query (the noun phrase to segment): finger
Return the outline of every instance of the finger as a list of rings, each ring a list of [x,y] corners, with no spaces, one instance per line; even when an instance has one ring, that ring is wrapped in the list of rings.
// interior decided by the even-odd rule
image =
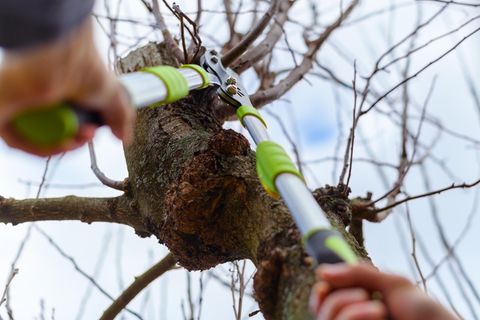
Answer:
[[[362,289],[341,289],[334,292],[327,296],[324,301],[321,305],[317,319],[322,320],[329,320],[336,319],[336,317],[343,308],[352,304],[368,301],[369,297],[368,293]]]
[[[321,304],[327,296],[331,289],[329,284],[325,282],[317,282],[312,288],[311,295],[310,293],[309,305],[311,310],[313,314],[317,315]]]
[[[89,124],[85,124],[80,127],[78,132],[74,139],[79,144],[83,144],[93,139],[95,132],[98,127],[97,125]]]
[[[381,303],[377,301],[365,301],[359,303],[351,304],[343,308],[335,319],[338,320],[381,320],[387,318],[387,310],[385,306]]]
[[[382,273],[371,266],[364,263],[359,264],[351,265],[342,264],[330,265],[324,265],[320,266],[320,274],[323,280],[328,282],[333,288],[360,287],[365,288],[371,292],[380,291],[385,297],[394,290],[403,287],[411,287],[413,286],[408,279],[400,276]]]

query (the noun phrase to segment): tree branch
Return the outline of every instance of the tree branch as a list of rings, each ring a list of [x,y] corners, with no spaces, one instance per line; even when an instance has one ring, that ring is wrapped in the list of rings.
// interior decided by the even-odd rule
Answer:
[[[464,189],[471,188],[479,184],[480,184],[480,179],[470,184],[465,183],[456,185],[457,184],[453,184],[447,187],[415,196],[410,196],[389,205],[383,208],[377,209],[371,212],[371,213],[376,214],[393,208],[403,203],[405,203],[409,201],[431,196],[442,193],[442,192],[454,189]]]
[[[435,2],[445,4],[451,5],[450,4],[454,5],[472,7],[480,7],[480,4],[476,3],[471,3],[459,1],[449,0],[416,0],[419,1],[424,1]]]
[[[248,50],[232,67],[236,73],[241,73],[249,68],[259,60],[272,51],[273,48],[278,41],[281,37],[283,32],[283,26],[288,19],[288,12],[295,2],[286,0],[288,1],[283,0],[279,5],[277,14],[275,16],[275,22],[270,29],[264,39],[256,46]]]
[[[15,225],[26,222],[54,220],[56,221],[71,220],[75,220],[88,223],[97,222],[102,222],[119,223],[133,227],[137,233],[145,235],[146,231],[142,223],[141,217],[136,214],[132,209],[130,205],[130,200],[124,196],[109,198],[86,198],[70,196],[59,198],[27,199],[24,200],[8,199],[0,197],[0,223],[11,223]]]
[[[152,13],[154,16],[158,26],[163,35],[164,41],[177,60],[182,62],[183,56],[182,50],[181,50],[171,34],[160,11],[159,6],[158,0],[153,0]]]
[[[336,21],[326,28],[326,30],[315,40],[308,43],[308,50],[304,57],[304,58],[300,65],[292,70],[287,76],[275,86],[271,88],[257,92],[251,98],[253,105],[259,107],[269,103],[279,98],[303,78],[307,72],[311,70],[315,59],[315,55],[329,37],[342,23],[348,17],[359,2],[359,0],[355,0],[350,3],[348,8],[338,17]]]
[[[11,283],[13,279],[18,273],[18,268],[14,268],[10,273],[4,288],[4,290],[0,298],[0,307],[7,299],[7,293],[9,289]]]
[[[141,275],[135,278],[135,279],[109,307],[105,311],[99,320],[113,320],[138,294],[150,284],[166,272],[173,268],[178,260],[169,252],[164,258]]]
[[[236,59],[240,57],[250,46],[262,33],[268,25],[278,8],[278,0],[273,0],[268,10],[248,34],[245,35],[241,41],[237,44],[223,56],[222,61],[223,65],[226,67],[233,63]]]
[[[121,191],[125,191],[125,181],[116,181],[109,178],[98,168],[95,152],[93,142],[89,142],[88,145],[89,152],[90,156],[91,166],[92,171],[102,184],[111,188]]]

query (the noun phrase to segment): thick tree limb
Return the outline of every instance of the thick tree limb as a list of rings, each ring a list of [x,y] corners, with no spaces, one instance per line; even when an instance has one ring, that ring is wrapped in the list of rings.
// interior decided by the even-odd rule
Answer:
[[[88,223],[97,222],[103,222],[118,223],[131,226],[139,233],[145,234],[145,230],[142,224],[141,218],[134,212],[130,206],[130,200],[123,196],[112,198],[86,198],[70,196],[59,198],[27,199],[24,200],[8,199],[0,197],[0,223],[11,223],[14,225],[27,222],[53,220],[57,221],[68,220],[75,220]]]
[[[242,40],[238,43],[230,50],[223,56],[222,61],[223,65],[227,67],[231,64],[245,52],[250,46],[262,33],[268,25],[277,10],[278,6],[278,0],[273,0],[268,10],[248,34],[245,35]]]
[[[258,107],[262,106],[276,100],[284,94],[304,77],[307,72],[311,70],[315,61],[315,55],[329,37],[342,23],[351,13],[358,4],[360,0],[354,0],[344,12],[338,17],[336,21],[326,28],[326,30],[315,40],[308,43],[308,50],[304,57],[304,58],[300,65],[292,70],[281,82],[271,88],[257,92],[251,98],[253,104]]]
[[[270,29],[265,37],[258,45],[253,48],[249,49],[232,67],[237,73],[241,73],[249,68],[266,55],[271,52],[275,45],[280,39],[283,33],[283,26],[288,19],[288,13],[292,6],[296,2],[292,1],[284,0],[278,5],[278,11],[274,18],[275,22]]]
[[[170,253],[164,257],[164,258],[141,275],[135,278],[135,280],[131,283],[129,287],[125,289],[122,293],[105,311],[99,320],[113,320],[139,293],[155,280],[175,266],[177,259]]]

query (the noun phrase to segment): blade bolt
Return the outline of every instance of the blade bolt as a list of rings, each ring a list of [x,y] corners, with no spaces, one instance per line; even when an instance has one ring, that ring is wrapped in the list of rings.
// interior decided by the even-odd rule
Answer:
[[[209,52],[213,55],[217,55],[218,54],[216,50],[212,50]]]
[[[232,95],[235,95],[237,92],[237,86],[233,84],[231,84],[226,87],[227,94],[228,93]]]
[[[226,83],[230,85],[235,85],[237,83],[237,79],[231,76],[228,79],[227,77]]]
[[[215,65],[218,61],[218,58],[216,57],[212,57],[211,60]]]

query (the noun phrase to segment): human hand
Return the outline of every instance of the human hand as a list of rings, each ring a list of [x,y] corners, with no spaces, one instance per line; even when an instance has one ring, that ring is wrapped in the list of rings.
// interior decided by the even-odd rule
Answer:
[[[388,318],[398,320],[454,320],[458,319],[439,304],[418,289],[406,278],[399,276],[380,272],[370,265],[362,263],[355,265],[323,265],[318,268],[316,273],[319,280],[312,289],[310,304],[312,311],[318,320],[378,320]],[[371,299],[373,293],[382,295],[382,301]]]
[[[78,147],[92,139],[96,126],[92,125],[82,125],[74,138],[54,148],[43,148],[30,144],[17,135],[13,129],[11,122],[19,113],[48,106],[58,102],[71,101],[90,110],[98,112],[117,137],[125,141],[130,137],[133,123],[134,113],[122,88],[115,76],[107,70],[94,46],[91,22],[89,20],[71,33],[65,38],[41,47],[18,52],[7,52],[0,68],[0,137],[4,139],[8,145],[41,156],[46,156],[71,150]]]

